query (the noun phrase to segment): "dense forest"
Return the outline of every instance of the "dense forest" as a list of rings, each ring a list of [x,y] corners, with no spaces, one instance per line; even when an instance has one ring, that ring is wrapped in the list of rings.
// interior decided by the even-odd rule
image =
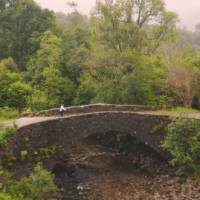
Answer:
[[[182,106],[200,108],[200,92],[199,88],[200,82],[200,28],[198,24],[194,32],[183,29],[178,29],[176,25],[178,18],[177,14],[167,10],[163,0],[147,0],[143,1],[123,0],[113,1],[109,0],[99,1],[93,9],[89,17],[81,14],[75,5],[72,12],[67,14],[63,13],[55,13],[46,9],[43,9],[32,0],[0,0],[0,107],[7,107],[14,108],[20,111],[27,109],[35,110],[51,108],[63,103],[67,106],[92,103],[142,104],[147,105]]]

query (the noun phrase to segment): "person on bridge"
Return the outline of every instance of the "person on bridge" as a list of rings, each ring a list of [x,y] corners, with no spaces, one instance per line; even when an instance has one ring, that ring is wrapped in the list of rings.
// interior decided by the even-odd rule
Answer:
[[[61,117],[65,116],[64,115],[64,112],[66,109],[63,104],[61,104],[60,109],[59,109]]]

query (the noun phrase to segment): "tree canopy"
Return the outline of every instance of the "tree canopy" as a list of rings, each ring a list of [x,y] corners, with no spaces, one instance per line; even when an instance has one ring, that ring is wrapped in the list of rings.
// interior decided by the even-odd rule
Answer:
[[[199,52],[198,39],[199,35],[198,24],[196,28],[196,32],[192,33],[186,30],[180,30],[175,26],[178,19],[176,13],[167,10],[163,0],[106,0],[98,1],[89,17],[82,15],[78,10],[78,6],[73,7],[72,12],[67,14],[63,13],[54,13],[46,9],[43,9],[32,0],[1,0],[0,5],[0,103],[1,108],[6,106],[18,108],[45,109],[56,106],[61,103],[68,105],[79,104],[96,103],[142,104],[176,106],[200,107],[199,79]]]

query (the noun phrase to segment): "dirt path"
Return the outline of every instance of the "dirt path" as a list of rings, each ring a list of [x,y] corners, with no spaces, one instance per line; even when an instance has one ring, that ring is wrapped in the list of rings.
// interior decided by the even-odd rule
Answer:
[[[20,118],[16,120],[12,121],[4,122],[0,122],[0,126],[11,126],[15,124],[20,128],[21,127],[36,123],[50,120],[60,118],[58,117],[53,116],[51,117],[32,117],[32,118],[30,117]]]

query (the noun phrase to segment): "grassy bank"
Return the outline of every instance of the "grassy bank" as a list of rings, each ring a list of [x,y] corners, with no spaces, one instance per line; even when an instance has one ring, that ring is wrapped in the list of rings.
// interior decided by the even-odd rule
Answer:
[[[0,122],[8,121],[17,119],[18,117],[19,119],[19,112],[16,110],[9,108],[0,108]]]
[[[173,108],[164,110],[150,111],[145,112],[151,114],[165,115],[169,115],[173,116],[182,115],[182,116],[187,115],[198,113],[200,113],[200,110],[198,110],[190,108],[180,107],[175,107],[177,108]]]

